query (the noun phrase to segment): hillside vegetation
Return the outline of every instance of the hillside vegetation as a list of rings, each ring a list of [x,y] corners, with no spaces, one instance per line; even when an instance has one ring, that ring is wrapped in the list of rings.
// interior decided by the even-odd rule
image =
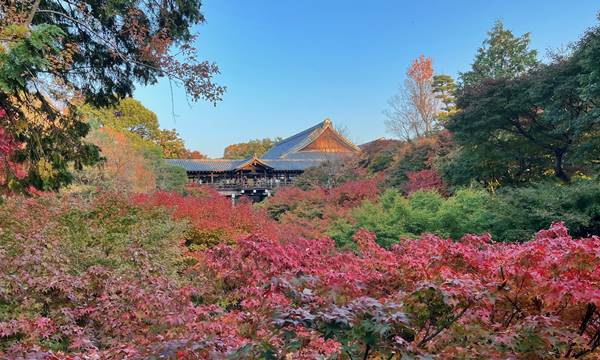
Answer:
[[[7,1],[0,3],[0,359],[502,359],[599,359],[600,351],[600,27],[590,28],[569,50],[543,63],[529,46],[530,34],[515,35],[498,21],[487,35],[470,68],[456,79],[434,71],[432,59],[421,54],[408,67],[405,81],[384,112],[386,125],[395,138],[368,142],[358,156],[308,169],[292,187],[282,188],[262,203],[253,204],[242,195],[235,204],[211,188],[189,185],[184,170],[165,161],[170,158],[202,159],[204,154],[187,149],[176,130],[160,129],[157,116],[132,97],[136,84],[155,84],[161,77],[184,88],[191,100],[220,101],[225,89],[213,81],[219,67],[198,59],[193,28],[205,21],[198,0],[120,1]],[[241,158],[263,153],[277,138],[229,145],[224,157]]]

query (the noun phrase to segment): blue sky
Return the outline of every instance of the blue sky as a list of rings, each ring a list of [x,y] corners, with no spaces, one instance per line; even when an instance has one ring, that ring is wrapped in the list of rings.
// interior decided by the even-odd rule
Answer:
[[[203,9],[207,22],[197,28],[199,57],[218,63],[222,74],[216,80],[229,89],[217,107],[207,103],[189,103],[182,89],[174,88],[174,104],[170,99],[169,83],[165,81],[150,87],[138,87],[134,96],[156,113],[163,128],[175,128],[185,140],[188,147],[214,157],[220,157],[225,146],[255,138],[289,136],[329,117],[335,124],[347,127],[351,141],[362,143],[387,135],[383,122],[387,99],[396,93],[412,60],[421,54],[433,57],[435,73],[446,73],[454,76],[468,69],[478,48],[496,19],[500,19],[517,34],[531,31],[532,45],[543,57],[548,49],[559,49],[578,39],[585,29],[597,23],[596,15],[600,8],[600,3],[591,0],[497,1],[391,1],[285,0],[204,0]],[[176,115],[172,116],[172,104]]]

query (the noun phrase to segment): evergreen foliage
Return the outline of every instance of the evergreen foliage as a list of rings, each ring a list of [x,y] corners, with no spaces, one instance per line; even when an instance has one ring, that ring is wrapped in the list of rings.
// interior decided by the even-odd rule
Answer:
[[[525,74],[538,65],[537,55],[537,51],[529,49],[530,41],[530,34],[526,33],[518,37],[513,34],[511,30],[505,29],[502,21],[496,21],[493,27],[488,33],[488,38],[484,40],[483,44],[478,50],[471,70],[460,74],[460,79],[463,86],[474,86],[485,80],[494,79],[509,79],[518,77]]]

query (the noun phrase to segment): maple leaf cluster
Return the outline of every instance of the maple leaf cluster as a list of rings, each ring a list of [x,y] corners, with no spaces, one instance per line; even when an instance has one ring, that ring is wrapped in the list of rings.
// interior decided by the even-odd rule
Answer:
[[[23,179],[27,174],[23,165],[14,161],[15,152],[21,148],[21,144],[12,137],[5,129],[0,127],[0,186],[8,185],[11,179]],[[6,116],[6,111],[0,106],[0,119]]]
[[[430,169],[423,169],[425,170],[414,171],[410,171],[406,172],[406,176],[409,180],[405,187],[406,192],[410,194],[420,190],[435,190],[441,193],[445,193],[445,186],[441,177],[436,170]]]
[[[600,237],[573,239],[562,222],[538,232],[534,240],[523,243],[495,243],[489,235],[465,235],[459,242],[426,234],[415,240],[406,238],[387,250],[378,245],[374,234],[362,229],[355,233],[356,251],[341,251],[329,237],[306,238],[270,218],[263,209],[255,209],[248,203],[233,205],[207,188],[199,188],[190,197],[164,192],[130,197],[111,193],[76,195],[41,194],[35,198],[11,197],[0,211],[0,356],[7,358],[238,358],[288,358],[301,359],[437,357],[444,358],[595,358],[600,342]],[[358,183],[326,193],[325,207],[357,202],[347,192],[354,194]],[[362,193],[365,198],[376,196],[376,187]]]
[[[237,238],[247,236],[252,234],[264,236],[274,239],[279,239],[279,230],[276,223],[271,220],[264,211],[256,210],[248,200],[243,198],[233,207],[230,200],[222,196],[213,188],[206,186],[196,186],[187,189],[195,194],[195,196],[185,196],[172,192],[160,191],[152,193],[132,195],[132,202],[148,209],[159,207],[167,209],[174,219],[187,221],[191,226],[186,234],[185,243],[191,250],[202,250],[221,243],[234,243]]]
[[[431,79],[434,73],[432,63],[432,59],[427,57],[426,59],[424,55],[420,55],[419,59],[415,59],[407,71],[407,75],[413,79],[417,82],[423,82]]]
[[[305,190],[295,187],[285,188],[278,191],[275,196],[268,199],[261,207],[265,209],[270,216],[278,221],[280,229],[292,234],[300,235],[307,238],[319,238],[326,234],[332,223],[338,219],[348,217],[350,212],[365,201],[375,201],[380,194],[380,186],[383,180],[381,175],[368,179],[347,181],[339,186],[330,189],[321,187]]]
[[[235,247],[223,245],[203,254],[199,265],[212,281],[226,286],[227,291],[203,295],[235,304],[232,308],[245,315],[259,351],[264,351],[265,329],[271,327],[269,339],[276,335],[288,341],[270,343],[271,350],[281,355],[292,351],[298,340],[292,335],[301,327],[329,340],[334,340],[353,357],[368,353],[389,356],[436,354],[447,358],[484,356],[492,358],[546,354],[579,357],[590,353],[598,347],[600,316],[597,309],[600,299],[600,237],[572,240],[563,224],[559,223],[538,233],[535,240],[524,244],[494,243],[488,235],[478,236],[468,235],[458,242],[427,235],[418,240],[406,240],[388,251],[378,246],[373,234],[360,230],[355,237],[360,249],[359,254],[337,251],[331,239],[311,240],[297,239],[283,244],[255,237],[239,241]]]

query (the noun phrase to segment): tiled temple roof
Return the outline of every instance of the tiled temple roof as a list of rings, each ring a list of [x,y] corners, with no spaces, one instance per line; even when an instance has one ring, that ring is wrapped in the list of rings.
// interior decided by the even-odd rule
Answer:
[[[262,160],[267,164],[277,171],[303,171],[309,168],[318,166],[324,161],[318,160],[296,160],[276,159],[271,160]]]
[[[188,172],[222,172],[237,171],[247,162],[253,158],[241,160],[231,160],[191,159],[168,159],[166,161],[174,165],[181,166]],[[263,163],[277,171],[303,171],[308,168],[317,166],[324,161],[320,159],[301,159],[297,160],[291,159],[261,159]]]
[[[257,161],[268,167],[276,171],[303,171],[311,167],[318,166],[321,162],[336,160],[354,153],[360,151],[357,147],[334,130],[330,119],[326,120],[312,127],[278,142],[259,159],[254,158],[250,158],[239,160],[217,159],[176,159],[166,160],[171,164],[183,167],[188,172],[227,172],[236,171],[253,161]],[[342,143],[346,151],[338,152],[312,150],[308,151],[302,150],[317,140],[322,133],[328,129],[332,130],[336,137]]]
[[[191,172],[222,172],[233,171],[242,163],[246,160],[236,160],[214,159],[169,159],[165,161],[175,165],[183,167],[186,171]]]

